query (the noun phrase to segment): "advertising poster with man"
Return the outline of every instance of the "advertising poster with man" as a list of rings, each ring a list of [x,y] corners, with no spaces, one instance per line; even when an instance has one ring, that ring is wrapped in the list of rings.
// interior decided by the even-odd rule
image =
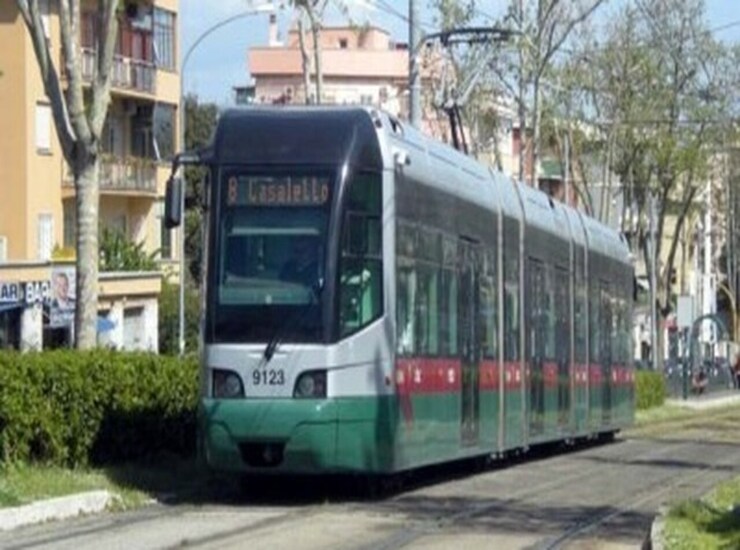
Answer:
[[[62,327],[72,325],[74,319],[75,305],[75,267],[57,267],[52,270],[52,291],[50,311],[50,324],[54,327]]]

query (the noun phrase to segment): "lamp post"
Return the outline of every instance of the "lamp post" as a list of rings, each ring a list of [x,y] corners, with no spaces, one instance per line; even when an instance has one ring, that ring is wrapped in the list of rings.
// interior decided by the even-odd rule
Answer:
[[[228,17],[216,23],[201,33],[187,50],[182,60],[180,68],[180,132],[179,141],[181,150],[185,150],[186,118],[185,95],[185,71],[189,60],[194,51],[205,39],[216,31],[233,22],[256,14],[272,12],[276,9],[270,0],[269,3],[262,4]],[[186,270],[185,257],[185,223],[184,219],[185,207],[185,189],[181,194],[181,211],[183,215],[183,222],[180,230],[179,249],[180,258],[179,265],[180,275],[179,298],[179,321],[178,350],[181,357],[185,351],[185,274]]]

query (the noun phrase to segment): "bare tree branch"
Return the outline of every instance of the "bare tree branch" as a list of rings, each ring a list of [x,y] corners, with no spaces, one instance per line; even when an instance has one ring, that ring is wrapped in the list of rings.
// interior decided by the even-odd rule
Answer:
[[[80,58],[81,52],[79,37],[79,28],[80,8],[78,0],[59,0],[62,51],[65,62],[67,84],[67,104],[71,123],[77,137],[78,145],[89,140],[91,134],[85,113],[82,67]]]
[[[65,158],[71,158],[77,137],[71,123],[67,110],[63,91],[58,73],[54,66],[45,34],[44,26],[40,16],[37,0],[17,0],[18,6],[32,41],[46,95],[51,100],[52,114],[60,143]]]
[[[96,50],[96,57],[97,75],[93,82],[91,118],[90,125],[93,134],[97,140],[101,135],[107,112],[107,107],[110,102],[111,74],[116,41],[118,35],[117,0],[98,0],[98,11],[100,19],[100,27],[102,32],[98,34],[98,42]]]

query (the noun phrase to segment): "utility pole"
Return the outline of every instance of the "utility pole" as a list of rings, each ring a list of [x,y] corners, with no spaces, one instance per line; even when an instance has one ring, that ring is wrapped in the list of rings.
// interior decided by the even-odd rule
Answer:
[[[418,0],[409,0],[409,57],[410,117],[410,123],[419,130],[421,124],[421,85],[419,67],[419,60],[420,48],[422,44],[421,38],[420,21],[420,11]]]
[[[653,192],[649,192],[649,220],[650,242],[651,246],[650,255],[650,262],[651,266],[650,273],[650,297],[651,301],[650,308],[651,344],[651,357],[653,370],[657,369],[659,364],[658,336],[657,309],[657,278],[656,274],[657,266],[656,219],[656,198]]]
[[[519,0],[518,5],[518,28],[520,39],[518,46],[519,73],[518,76],[518,94],[519,144],[518,182],[524,183],[525,161],[527,137],[526,122],[526,112],[524,104],[525,93],[524,56],[524,42],[521,38],[524,30],[524,7],[523,0]]]

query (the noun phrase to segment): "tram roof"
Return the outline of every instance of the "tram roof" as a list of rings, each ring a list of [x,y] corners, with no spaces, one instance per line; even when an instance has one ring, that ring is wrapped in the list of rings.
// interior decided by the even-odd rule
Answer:
[[[366,169],[382,169],[382,160],[375,128],[367,111],[361,108],[311,107],[271,107],[252,106],[226,110],[220,117],[213,143],[213,161],[222,164],[270,164],[341,165],[347,162]]]

